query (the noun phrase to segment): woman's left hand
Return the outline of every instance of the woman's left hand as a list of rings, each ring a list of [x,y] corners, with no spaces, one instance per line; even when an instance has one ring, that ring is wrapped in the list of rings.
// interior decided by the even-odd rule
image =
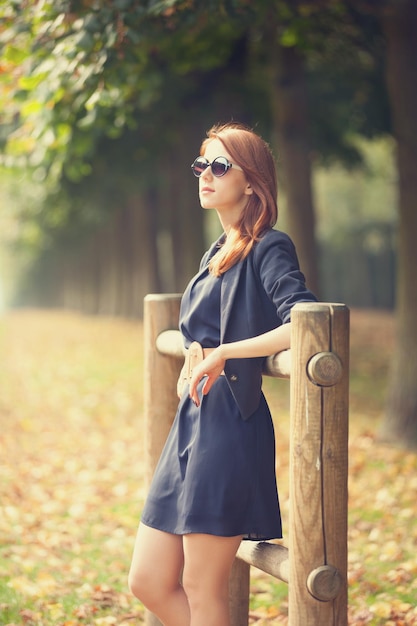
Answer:
[[[199,364],[193,368],[192,377],[191,375],[189,395],[197,407],[200,405],[200,400],[198,396],[197,387],[200,381],[203,377],[207,377],[202,389],[202,395],[207,395],[214,383],[224,370],[225,360],[222,358],[219,347],[212,352]]]

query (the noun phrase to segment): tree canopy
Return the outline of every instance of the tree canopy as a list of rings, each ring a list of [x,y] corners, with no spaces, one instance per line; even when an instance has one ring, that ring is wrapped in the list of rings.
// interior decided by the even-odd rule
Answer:
[[[107,220],[133,196],[144,198],[152,188],[159,192],[158,204],[163,205],[167,193],[174,204],[171,191],[181,145],[197,146],[206,129],[215,121],[236,118],[254,125],[273,142],[275,97],[271,92],[271,45],[299,50],[305,64],[309,107],[310,153],[326,161],[334,154],[352,165],[360,156],[351,137],[354,132],[373,134],[387,129],[386,98],[381,97],[381,50],[375,21],[361,17],[342,2],[285,1],[213,0],[201,4],[195,0],[144,2],[134,0],[80,1],[59,0],[33,3],[3,2],[1,97],[5,165],[27,165],[47,192],[31,218],[30,208],[23,210],[22,219],[32,221],[32,230],[38,231],[40,257],[45,246],[61,249],[66,238],[70,244]],[[162,208],[156,232],[173,223]],[[187,211],[178,209],[179,220],[178,231],[187,230]],[[185,198],[177,201],[190,203],[191,181]],[[198,231],[203,230],[202,217],[196,224]],[[194,263],[200,252],[196,249],[193,254]],[[202,246],[202,232],[196,237]]]

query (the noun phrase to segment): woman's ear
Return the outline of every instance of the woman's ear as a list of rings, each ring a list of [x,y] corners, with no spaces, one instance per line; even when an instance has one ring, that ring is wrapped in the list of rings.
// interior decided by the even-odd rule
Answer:
[[[245,195],[251,195],[253,194],[253,190],[249,182],[248,182],[245,188]]]

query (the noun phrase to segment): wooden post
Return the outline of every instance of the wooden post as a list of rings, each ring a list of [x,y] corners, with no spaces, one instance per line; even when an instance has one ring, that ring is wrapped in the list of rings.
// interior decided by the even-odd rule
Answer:
[[[347,626],[347,487],[348,465],[348,391],[349,369],[349,312],[346,306],[337,304],[301,303],[292,308],[291,373],[290,492],[289,540],[290,567],[289,584],[289,626]]]
[[[248,626],[249,614],[250,577],[250,565],[236,557],[233,565],[229,585],[229,601],[231,626]]]
[[[148,487],[174,418],[178,402],[176,391],[176,384],[182,364],[180,360],[171,358],[157,351],[156,347],[157,337],[161,332],[178,327],[180,295],[175,294],[149,295],[144,298],[144,366],[145,372],[144,381],[145,385],[144,391],[145,442],[146,458],[146,482]],[[147,610],[145,618],[145,626],[161,626],[160,621],[151,613]]]
[[[266,541],[242,541],[237,553],[238,558],[268,574],[284,582],[288,583],[289,579],[289,564],[288,549],[282,545]]]

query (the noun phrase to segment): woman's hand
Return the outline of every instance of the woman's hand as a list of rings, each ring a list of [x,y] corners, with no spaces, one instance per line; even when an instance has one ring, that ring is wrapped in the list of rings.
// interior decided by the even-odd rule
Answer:
[[[179,399],[182,397],[183,388],[187,381],[187,379],[185,375],[185,364],[184,364],[181,370],[177,383],[177,395]]]
[[[257,336],[229,343],[223,343],[212,352],[198,365],[193,370],[190,385],[190,390],[189,395],[198,407],[200,403],[197,392],[197,385],[204,376],[208,376],[202,391],[204,396],[209,392],[214,382],[223,371],[226,360],[231,359],[265,357],[290,348],[291,330],[291,323],[286,323],[276,328]]]
[[[200,405],[200,401],[197,391],[197,386],[203,377],[207,377],[202,389],[203,395],[207,395],[214,383],[224,370],[225,360],[221,354],[221,345],[212,352],[199,364],[193,368],[192,377],[191,375],[189,395],[197,407]]]

